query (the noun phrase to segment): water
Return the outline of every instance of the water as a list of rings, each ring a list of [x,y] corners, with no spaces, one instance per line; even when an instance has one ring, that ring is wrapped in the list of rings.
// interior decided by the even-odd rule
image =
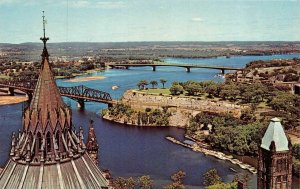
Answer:
[[[160,188],[170,182],[169,178],[171,174],[179,170],[184,170],[187,174],[184,182],[190,189],[201,188],[202,182],[202,175],[211,168],[216,168],[224,181],[231,181],[234,175],[230,168],[233,168],[240,173],[248,172],[241,169],[236,165],[201,154],[171,143],[164,138],[167,136],[172,136],[179,139],[183,139],[184,130],[175,128],[161,127],[162,128],[148,127],[139,127],[125,126],[100,119],[99,112],[108,105],[96,103],[87,103],[84,111],[79,111],[76,106],[76,102],[64,97],[65,102],[71,104],[73,111],[73,122],[78,127],[83,125],[85,136],[87,133],[87,126],[90,119],[95,120],[95,130],[100,148],[99,152],[101,168],[109,168],[114,178],[131,176],[150,175],[155,181],[156,188]],[[185,68],[159,67],[155,73],[150,68],[144,67],[142,68],[132,68],[128,70],[111,70],[90,74],[93,76],[104,76],[107,78],[102,80],[74,83],[58,80],[57,83],[61,86],[72,86],[82,84],[94,88],[109,92],[113,98],[120,98],[125,90],[132,88],[136,88],[136,84],[142,79],[151,80],[158,80],[161,78],[168,80],[165,86],[170,86],[173,81],[202,80],[217,80],[222,81],[222,79],[213,77],[220,71],[207,69],[192,69],[190,73],[185,72]],[[10,141],[11,133],[18,130],[21,126],[22,104],[10,105],[0,106],[0,131],[1,135],[0,142],[0,166],[3,167],[7,161],[10,148]],[[177,59],[171,58],[165,59],[166,62],[175,63],[204,64],[239,67],[243,67],[249,61],[262,59],[287,58],[300,57],[298,53],[297,55],[257,56],[233,57],[227,60],[225,57],[209,59]],[[256,188],[256,176],[252,174],[250,184],[252,188]],[[114,91],[110,88],[115,84],[121,87]]]

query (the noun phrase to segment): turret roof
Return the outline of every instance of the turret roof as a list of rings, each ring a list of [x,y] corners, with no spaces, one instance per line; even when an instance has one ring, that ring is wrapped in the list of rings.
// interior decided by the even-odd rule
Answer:
[[[273,140],[275,144],[275,148],[276,152],[284,151],[288,151],[289,149],[289,144],[288,139],[282,126],[280,122],[280,119],[276,118],[272,118],[270,123],[262,139],[261,147],[266,150],[270,151],[271,150],[270,147]]]

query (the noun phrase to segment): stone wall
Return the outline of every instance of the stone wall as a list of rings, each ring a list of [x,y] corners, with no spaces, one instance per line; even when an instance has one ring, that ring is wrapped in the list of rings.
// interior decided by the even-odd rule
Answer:
[[[240,117],[241,111],[245,107],[232,103],[228,101],[220,101],[217,99],[201,99],[204,97],[194,97],[196,98],[188,97],[164,96],[160,95],[140,93],[141,92],[133,90],[129,90],[124,93],[121,102],[129,105],[136,108],[144,108],[149,106],[154,107],[160,107],[165,106],[183,109],[195,111],[197,112],[202,111],[207,111],[221,113],[230,113],[236,117]]]
[[[161,109],[164,107],[168,107],[168,112],[172,113],[169,119],[169,126],[184,128],[189,125],[189,121],[192,116],[194,116],[203,111],[207,111],[221,113],[230,113],[236,117],[240,117],[242,109],[246,107],[244,107],[227,101],[220,101],[217,99],[202,99],[198,97],[193,98],[189,97],[182,97],[166,96],[154,94],[148,94],[142,93],[138,91],[132,90],[127,90],[124,94],[120,102],[129,105],[133,109],[137,111],[144,112],[146,108],[157,109]],[[104,119],[109,120],[120,123],[130,125],[147,126],[140,123],[138,123],[138,119],[137,115],[133,115],[133,116],[129,118],[120,114],[116,117],[107,114],[102,116]],[[146,125],[149,126],[157,126],[155,125]]]

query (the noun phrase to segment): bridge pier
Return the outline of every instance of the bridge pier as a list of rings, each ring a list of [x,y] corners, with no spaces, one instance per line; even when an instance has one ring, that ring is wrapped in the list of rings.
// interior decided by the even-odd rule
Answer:
[[[32,97],[32,93],[26,93],[26,97],[28,97],[28,100],[26,100],[30,103],[31,102],[33,95]]]
[[[156,71],[156,66],[152,66],[152,70],[155,71]]]
[[[14,88],[9,87],[8,89],[8,93],[10,96],[14,96]]]
[[[83,99],[78,99],[77,103],[78,101],[77,107],[82,110],[85,108],[85,104]]]
[[[221,69],[221,73],[224,75],[225,74],[225,70],[223,69]]]
[[[186,67],[186,70],[189,74],[190,70],[190,67]]]

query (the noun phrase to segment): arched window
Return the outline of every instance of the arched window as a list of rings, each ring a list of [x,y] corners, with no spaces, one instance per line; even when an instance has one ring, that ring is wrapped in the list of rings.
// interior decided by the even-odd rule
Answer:
[[[56,141],[57,145],[59,151],[60,149],[60,138],[58,130],[56,133],[56,136],[55,139],[56,137]]]
[[[50,132],[47,132],[46,139],[47,142],[46,143],[47,152],[50,152],[51,150],[51,137]]]
[[[277,160],[277,165],[276,165],[278,173],[279,172],[283,171],[282,170],[282,160]]]
[[[39,131],[37,134],[37,147],[38,153],[41,149],[42,143],[42,139],[41,134]]]

